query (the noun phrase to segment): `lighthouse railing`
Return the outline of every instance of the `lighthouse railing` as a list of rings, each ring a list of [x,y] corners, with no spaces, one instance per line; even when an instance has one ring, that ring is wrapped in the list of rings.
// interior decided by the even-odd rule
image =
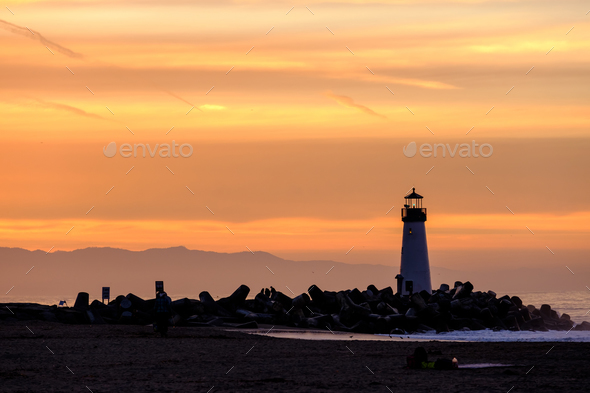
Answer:
[[[425,221],[426,219],[427,209],[425,208],[402,208],[401,211],[401,215],[402,221],[411,220],[421,221]]]

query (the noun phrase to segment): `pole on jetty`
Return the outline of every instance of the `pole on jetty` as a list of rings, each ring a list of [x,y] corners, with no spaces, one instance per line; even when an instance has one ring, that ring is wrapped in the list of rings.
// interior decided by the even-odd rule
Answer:
[[[401,290],[401,295],[409,295],[420,292],[424,290],[430,294],[432,291],[427,243],[425,227],[425,222],[427,218],[427,209],[422,207],[422,201],[423,197],[415,192],[415,188],[412,188],[412,192],[404,197],[406,201],[401,211],[402,222],[404,222],[401,255],[400,275],[398,275],[398,290]]]
[[[106,298],[107,301],[107,305],[110,301],[110,287],[102,287],[102,300],[103,304]]]

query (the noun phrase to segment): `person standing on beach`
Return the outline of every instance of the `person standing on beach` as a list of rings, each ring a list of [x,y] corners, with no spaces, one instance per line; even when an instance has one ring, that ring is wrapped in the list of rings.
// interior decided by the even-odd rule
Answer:
[[[168,321],[170,317],[171,313],[171,300],[164,291],[162,291],[157,293],[154,307],[156,318],[155,316],[156,324],[157,328],[161,335],[161,337],[167,337],[168,325]]]

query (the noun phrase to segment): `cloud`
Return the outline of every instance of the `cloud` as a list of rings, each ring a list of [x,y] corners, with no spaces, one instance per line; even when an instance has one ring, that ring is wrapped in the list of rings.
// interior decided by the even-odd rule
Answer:
[[[374,116],[380,117],[386,119],[384,115],[379,114],[367,107],[359,104],[356,104],[352,98],[345,96],[336,95],[331,92],[327,92],[326,96],[331,98],[335,100],[335,101],[343,106],[351,108],[355,108],[367,114]]]
[[[171,96],[176,98],[194,107],[196,107],[192,103],[178,95],[170,91],[164,89],[160,89],[164,92],[170,95]],[[195,108],[202,112],[202,110],[198,107]]]
[[[39,32],[23,27],[10,23],[0,19],[0,28],[18,35],[20,35],[40,42],[44,45],[50,47],[55,50],[69,57],[76,58],[83,58],[84,56],[49,40],[42,36]]]
[[[226,109],[226,107],[218,105],[206,104],[205,104],[198,107],[204,110],[222,110]]]
[[[78,108],[64,104],[57,103],[44,101],[36,98],[32,98],[32,100],[36,101],[38,105],[47,108],[65,111],[71,113],[81,116],[96,119],[107,120],[101,116],[91,113],[90,113]]]
[[[393,79],[392,82],[394,83],[431,89],[457,89],[458,87],[445,83],[436,81],[416,79]]]

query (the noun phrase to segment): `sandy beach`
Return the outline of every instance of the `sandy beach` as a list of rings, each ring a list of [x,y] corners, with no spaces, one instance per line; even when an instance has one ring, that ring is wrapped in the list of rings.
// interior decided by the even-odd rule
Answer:
[[[29,320],[26,325],[22,322],[7,322],[0,325],[0,369],[0,391],[13,392],[49,391],[53,392],[78,391],[107,392],[133,391],[200,392],[265,392],[278,391],[301,392],[355,392],[362,391],[389,392],[508,392],[566,392],[587,391],[590,381],[588,366],[590,343],[494,343],[448,342],[359,341],[296,340],[249,334],[218,328],[172,328],[168,339],[156,337],[149,326],[97,325],[70,325]],[[433,361],[438,357],[457,357],[461,365],[480,363],[514,364],[509,367],[449,370],[405,370],[405,359],[419,344],[428,350],[442,353],[430,355]]]

